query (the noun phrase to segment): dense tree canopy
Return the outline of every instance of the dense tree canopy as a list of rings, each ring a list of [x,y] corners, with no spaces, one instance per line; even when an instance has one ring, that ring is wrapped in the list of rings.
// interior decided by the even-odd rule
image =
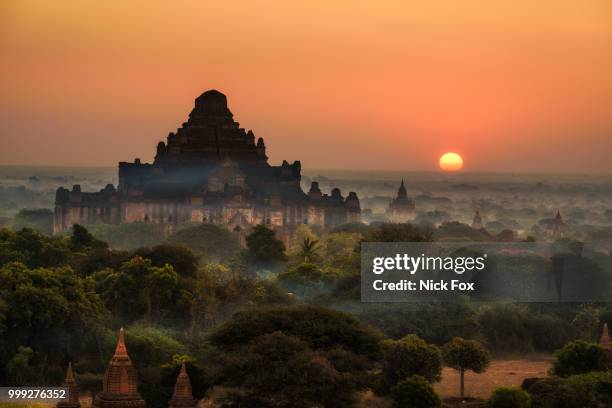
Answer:
[[[275,237],[275,233],[271,230],[263,225],[258,225],[253,229],[252,233],[247,236],[246,241],[249,257],[253,262],[262,263],[268,263],[278,261],[283,261],[286,259],[284,243]]]
[[[288,335],[297,337],[315,349],[332,349],[336,347],[342,347],[357,354],[370,356],[376,358],[380,356],[381,351],[380,338],[379,334],[361,323],[351,315],[345,313],[314,306],[297,306],[265,310],[250,310],[236,314],[232,320],[219,327],[211,336],[211,342],[216,346],[227,350],[245,345],[256,337],[265,334],[280,331]]]
[[[442,358],[440,352],[437,347],[428,344],[416,335],[409,335],[397,341],[390,341],[387,343],[384,370],[385,376],[390,386],[394,386],[408,377],[414,375],[420,376],[430,382],[438,381],[441,379],[442,363]]]

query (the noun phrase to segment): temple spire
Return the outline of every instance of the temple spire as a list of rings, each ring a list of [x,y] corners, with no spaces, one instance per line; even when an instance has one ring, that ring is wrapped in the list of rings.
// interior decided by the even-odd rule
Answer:
[[[398,188],[397,198],[406,198],[407,196],[407,191],[405,187],[404,180],[403,178],[401,181],[401,183],[399,189]]]
[[[124,334],[124,329],[122,326],[120,329],[118,342],[116,347],[115,354],[113,354],[117,357],[122,356],[128,356],[127,350],[125,345]]]
[[[57,408],[79,408],[81,407],[78,388],[75,380],[71,362],[70,361],[67,370],[65,379],[62,385],[62,387],[68,388],[68,399],[57,403]]]
[[[74,377],[72,366],[72,364],[73,363],[69,362],[65,382],[68,383],[73,383],[75,382]]]

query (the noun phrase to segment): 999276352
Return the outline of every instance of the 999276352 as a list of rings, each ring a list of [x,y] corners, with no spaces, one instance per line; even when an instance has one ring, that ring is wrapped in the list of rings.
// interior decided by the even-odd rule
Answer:
[[[0,402],[56,402],[69,400],[69,391],[67,387],[0,387]]]

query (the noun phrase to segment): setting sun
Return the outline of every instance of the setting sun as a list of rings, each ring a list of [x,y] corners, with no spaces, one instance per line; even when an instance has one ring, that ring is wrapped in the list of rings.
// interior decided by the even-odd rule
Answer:
[[[453,152],[447,152],[440,157],[439,161],[439,165],[442,170],[452,172],[461,170],[463,167],[463,161],[462,157],[458,154]]]

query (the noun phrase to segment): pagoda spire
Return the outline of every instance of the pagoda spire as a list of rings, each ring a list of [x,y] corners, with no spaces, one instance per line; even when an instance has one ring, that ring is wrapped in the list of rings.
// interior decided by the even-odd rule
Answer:
[[[474,216],[471,227],[475,229],[479,229],[483,228],[482,222],[482,218],[479,211],[479,208],[476,208]]]
[[[127,349],[125,345],[124,333],[124,329],[122,326],[120,329],[118,342],[117,343],[114,356],[117,357],[124,356],[128,356],[127,351]]]
[[[407,191],[405,187],[404,180],[403,178],[401,181],[400,187],[398,189],[397,198],[398,198],[402,199],[407,197]]]
[[[68,383],[75,383],[73,371],[71,362],[69,362],[65,382]]]
[[[192,408],[197,405],[197,401],[193,397],[191,382],[187,372],[185,363],[183,362],[175,384],[173,396],[169,402],[169,408]]]
[[[79,408],[81,407],[78,388],[75,380],[71,362],[70,361],[67,370],[65,379],[62,385],[63,388],[68,388],[68,399],[57,403],[57,408]]]

